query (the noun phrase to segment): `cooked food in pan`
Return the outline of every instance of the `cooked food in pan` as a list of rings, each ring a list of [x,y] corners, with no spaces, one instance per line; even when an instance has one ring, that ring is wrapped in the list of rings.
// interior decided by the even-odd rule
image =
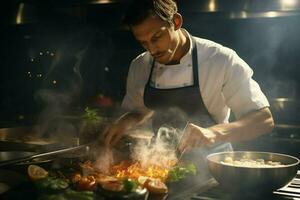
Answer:
[[[286,166],[280,162],[271,161],[262,159],[251,159],[244,156],[244,157],[238,160],[236,160],[233,158],[229,156],[227,156],[224,161],[221,161],[222,164],[234,166],[239,167],[245,167],[262,168],[268,168],[275,167]]]

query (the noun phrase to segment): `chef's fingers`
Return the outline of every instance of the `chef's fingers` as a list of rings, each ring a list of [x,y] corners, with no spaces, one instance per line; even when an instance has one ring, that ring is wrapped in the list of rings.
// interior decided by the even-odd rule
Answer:
[[[204,144],[209,147],[213,146],[216,142],[215,139],[216,135],[210,130],[208,129],[204,129],[203,132],[204,140]]]
[[[117,131],[115,135],[114,133],[114,136],[111,141],[110,145],[113,146],[117,144],[122,137],[122,133],[118,132]]]
[[[184,134],[180,140],[178,145],[178,149],[181,153],[187,146],[188,142],[188,137],[186,135],[188,134]]]
[[[182,140],[181,145],[180,143],[179,149],[181,152],[186,149],[187,152],[196,147],[197,145],[198,140],[197,136],[193,133],[189,132]]]
[[[112,126],[106,126],[104,129],[103,133],[102,134],[102,138],[105,140],[110,131],[110,127]]]
[[[215,143],[215,139],[214,138],[210,138],[207,140],[207,144],[205,144],[209,147],[212,147]]]
[[[182,140],[181,140],[179,144],[178,145],[178,149],[181,153],[186,147],[186,142]]]
[[[112,128],[108,128],[105,133],[104,138],[105,136],[104,142],[105,140],[105,146],[107,147],[111,146],[111,143],[114,136],[116,134],[114,129]]]
[[[198,141],[194,139],[195,140],[190,140],[188,144],[187,142],[187,146],[185,148],[185,152],[188,152],[197,147]]]
[[[196,139],[195,140],[195,146],[193,147],[198,148],[203,146],[203,140],[204,140],[202,136],[201,136]]]

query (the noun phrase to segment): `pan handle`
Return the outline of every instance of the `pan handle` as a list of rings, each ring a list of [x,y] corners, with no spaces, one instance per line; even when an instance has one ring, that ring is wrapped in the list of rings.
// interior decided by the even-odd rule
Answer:
[[[82,150],[89,151],[92,144],[93,143],[89,143],[87,144],[81,145],[73,147],[65,148],[48,152],[39,153],[29,156],[24,157],[22,158],[14,159],[6,161],[0,162],[0,167],[4,167],[5,166],[17,164],[23,162],[30,161],[37,158],[44,158],[49,156],[58,155],[75,151]]]

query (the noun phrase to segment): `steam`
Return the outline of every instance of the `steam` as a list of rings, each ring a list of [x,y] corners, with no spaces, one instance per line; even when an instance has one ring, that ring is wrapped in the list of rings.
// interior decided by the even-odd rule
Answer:
[[[38,121],[39,126],[37,127],[35,132],[39,134],[44,137],[49,137],[53,138],[53,136],[58,137],[62,137],[60,138],[64,141],[69,141],[62,138],[66,137],[70,137],[67,133],[75,133],[75,127],[72,125],[68,123],[63,119],[59,120],[59,116],[62,116],[63,114],[66,110],[65,110],[71,102],[71,100],[70,96],[61,93],[46,89],[45,89],[38,91],[37,96],[48,106],[40,113]],[[55,127],[52,125],[55,124]]]
[[[109,54],[112,49],[112,43],[108,42],[106,35],[100,30],[87,27],[78,32],[72,33],[72,35],[63,41],[54,53],[55,57],[43,75],[43,81],[41,87],[35,93],[35,102],[42,107],[36,122],[38,125],[34,131],[37,137],[44,137],[51,138],[58,140],[62,143],[69,145],[70,139],[78,137],[80,130],[78,119],[81,119],[76,114],[81,105],[86,103],[91,96],[96,95],[96,89],[102,81],[103,77],[107,76],[104,70],[108,60]],[[100,45],[96,47],[99,41]],[[102,85],[103,88],[107,85]]]
[[[162,127],[158,130],[156,138],[152,140],[151,144],[145,141],[141,141],[139,142],[133,147],[133,151],[131,155],[132,159],[139,162],[143,168],[152,165],[161,166],[159,167],[168,168],[170,167],[170,160],[177,162],[177,157],[175,151],[176,146],[178,139],[179,133],[178,135],[178,130],[175,129],[170,127]]]
[[[289,17],[287,18],[279,18],[269,19],[251,20],[245,21],[241,28],[236,30],[237,37],[235,37],[236,48],[241,55],[244,50],[244,55],[242,56],[254,70],[254,77],[261,86],[267,97],[271,98],[286,97],[295,97],[299,96],[299,83],[297,63],[298,61],[298,54],[294,52],[299,52],[299,46],[294,44],[299,44],[299,38],[295,37],[300,30],[298,25],[299,20],[293,17]],[[249,37],[249,35],[256,35],[256,37]]]
[[[97,159],[95,163],[96,168],[101,172],[106,173],[104,174],[109,174],[111,166],[114,161],[113,152],[111,148],[102,148],[104,149],[100,149],[97,151],[98,153],[96,157],[97,157]]]

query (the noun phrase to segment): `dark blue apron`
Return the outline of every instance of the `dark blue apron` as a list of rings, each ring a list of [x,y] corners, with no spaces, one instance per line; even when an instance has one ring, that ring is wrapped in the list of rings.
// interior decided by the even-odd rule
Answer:
[[[144,104],[150,109],[155,111],[154,114],[152,124],[155,134],[160,127],[165,125],[179,129],[183,129],[188,121],[193,123],[202,127],[208,127],[216,124],[209,113],[203,101],[200,90],[198,75],[198,68],[197,47],[194,39],[192,36],[192,41],[193,47],[192,51],[193,73],[193,85],[178,88],[166,89],[155,88],[151,80],[153,69],[155,65],[155,61],[152,62],[152,67],[147,84],[146,84],[144,92]],[[232,150],[231,144],[228,143],[224,144],[218,144],[212,147],[208,148],[207,147],[197,148],[186,154],[183,158],[183,160],[189,160],[196,164],[198,175],[194,177],[195,180],[188,179],[191,181],[200,181],[209,177],[208,169],[206,165],[206,156],[211,153],[223,151],[228,151]]]

